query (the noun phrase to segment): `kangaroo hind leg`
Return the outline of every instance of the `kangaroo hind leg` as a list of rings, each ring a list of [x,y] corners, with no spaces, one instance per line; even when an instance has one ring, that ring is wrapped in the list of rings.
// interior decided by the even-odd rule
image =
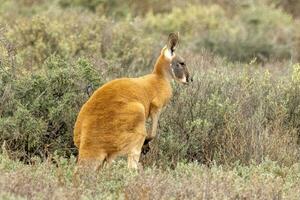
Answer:
[[[146,130],[144,126],[141,131],[136,135],[136,139],[128,153],[128,168],[137,169],[138,169],[138,164],[143,145],[146,137]]]

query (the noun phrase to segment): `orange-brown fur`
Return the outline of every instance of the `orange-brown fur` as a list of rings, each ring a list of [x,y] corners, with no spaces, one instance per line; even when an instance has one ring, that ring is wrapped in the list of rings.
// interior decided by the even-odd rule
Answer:
[[[75,124],[74,133],[74,144],[79,148],[78,164],[87,164],[97,168],[102,165],[103,161],[111,162],[117,155],[128,155],[128,163],[129,167],[136,168],[143,143],[148,136],[145,124],[148,117],[158,118],[161,108],[165,106],[171,97],[172,93],[170,82],[171,77],[169,71],[171,61],[163,54],[167,47],[164,47],[154,67],[153,73],[137,78],[125,78],[117,79],[107,83],[97,90],[94,93],[81,109]],[[151,135],[150,138],[156,135]]]

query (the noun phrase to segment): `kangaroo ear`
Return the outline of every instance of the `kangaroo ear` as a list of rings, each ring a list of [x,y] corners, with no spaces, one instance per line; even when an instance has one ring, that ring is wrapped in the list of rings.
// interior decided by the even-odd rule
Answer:
[[[172,53],[174,52],[179,42],[179,33],[170,33],[168,38],[168,42],[167,45],[169,49],[170,49]]]

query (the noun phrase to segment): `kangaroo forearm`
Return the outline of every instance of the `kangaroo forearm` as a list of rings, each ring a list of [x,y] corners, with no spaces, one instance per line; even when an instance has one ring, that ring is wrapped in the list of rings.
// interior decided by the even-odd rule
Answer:
[[[157,132],[158,122],[160,113],[160,109],[156,111],[151,113],[152,123],[151,129],[150,132],[146,138],[147,140],[151,140],[156,136]]]

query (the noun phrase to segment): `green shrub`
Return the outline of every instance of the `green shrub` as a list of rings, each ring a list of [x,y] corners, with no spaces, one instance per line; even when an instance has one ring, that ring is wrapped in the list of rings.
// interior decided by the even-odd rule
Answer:
[[[115,23],[102,17],[89,13],[85,15],[81,15],[76,11],[65,12],[61,10],[45,14],[33,16],[32,18],[20,18],[15,25],[8,28],[8,32],[5,35],[11,40],[13,44],[17,44],[17,64],[23,68],[29,70],[41,68],[46,59],[54,54],[65,59],[76,59],[81,56],[88,57],[101,68],[109,74],[115,73],[118,76],[124,76],[126,71],[130,68],[138,73],[152,67],[154,59],[157,55],[152,54],[156,48],[158,43],[148,37],[141,31],[139,23],[131,23],[127,21],[123,22]]]
[[[12,77],[7,78],[7,75],[1,73],[1,81],[6,83],[1,86],[2,97],[5,93],[10,95],[2,99],[1,105],[5,106],[1,114],[0,125],[0,141],[1,145],[5,141],[7,149],[13,151],[17,158],[21,158],[26,160],[31,157],[37,155],[43,157],[49,154],[56,152],[61,155],[69,155],[76,152],[73,146],[72,134],[74,122],[81,106],[86,99],[85,88],[88,84],[92,84],[97,88],[102,82],[100,72],[96,71],[86,60],[80,59],[76,64],[71,64],[58,57],[50,57],[44,64],[44,70],[20,77],[16,80],[11,79]]]
[[[76,57],[84,55],[93,55],[97,54],[101,57],[101,36],[100,31],[106,19],[96,19],[89,15],[79,16],[75,13],[70,13],[66,14],[61,12],[56,13],[52,13],[48,15],[39,15],[35,16],[31,19],[20,19],[10,30],[8,34],[13,43],[18,44],[18,59],[21,65],[30,69],[40,67],[48,57],[54,54],[64,58]]]
[[[159,41],[156,41],[144,35],[144,33],[136,26],[127,22],[125,22],[112,25],[110,32],[106,32],[105,39],[105,44],[103,44],[103,54],[109,65],[110,66],[108,74],[117,74],[117,76],[129,76],[128,70],[130,69],[131,74],[138,74],[140,75],[146,72],[150,72],[153,68],[154,63],[160,51],[158,44]]]
[[[229,59],[246,61],[256,56],[259,60],[265,61],[272,57],[281,58],[290,58],[292,53],[291,49],[292,25],[292,20],[290,16],[282,12],[282,11],[261,5],[259,5],[240,10],[240,12],[234,19],[224,23],[224,26],[208,35],[204,40],[199,43],[204,45],[204,47],[208,48],[221,55],[231,58]]]
[[[74,7],[79,8],[85,8],[89,10],[98,14],[104,15],[112,18],[120,20],[126,18],[141,16],[145,16],[149,11],[156,13],[160,13],[169,12],[173,7],[182,6],[186,5],[189,1],[194,1],[192,0],[188,0],[185,2],[174,0],[142,0],[144,1],[136,0],[127,1],[121,0],[64,0],[59,0],[58,2],[61,7],[66,8]]]
[[[220,6],[216,5],[207,6],[201,5],[190,5],[185,8],[175,8],[169,13],[158,14],[154,14],[150,12],[145,19],[145,24],[146,28],[153,31],[153,29],[163,33],[167,34],[173,31],[179,31],[184,34],[190,36],[195,36],[196,33],[200,33],[220,28],[225,17],[224,10]]]
[[[298,107],[300,100],[299,84],[295,82],[290,82],[291,77],[285,77],[283,82],[281,78],[273,79],[268,71],[252,71],[249,66],[244,70],[221,68],[203,71],[196,76],[192,86],[184,88],[180,86],[175,87],[174,96],[161,118],[159,131],[160,135],[152,145],[152,152],[146,159],[145,163],[155,163],[161,165],[176,165],[179,160],[194,161],[210,164],[214,162],[228,164],[238,161],[244,164],[254,162],[259,163],[268,158],[290,166],[299,160],[298,137],[300,116]],[[297,70],[293,74],[293,78],[298,74]]]
[[[194,50],[199,51],[205,48],[213,52],[226,57],[232,60],[245,61],[249,61],[255,57],[262,61],[266,61],[271,58],[277,58],[279,59],[290,58],[293,53],[291,49],[294,41],[292,40],[293,34],[293,22],[291,16],[279,10],[265,5],[257,4],[242,8],[232,17],[228,17],[224,9],[217,5],[191,5],[185,8],[175,8],[169,13],[155,15],[150,13],[146,17],[145,24],[147,29],[167,33],[177,30],[183,33]]]
[[[228,67],[229,63],[214,60],[216,68],[202,70],[194,75],[194,83],[189,86],[174,85],[174,96],[160,120],[159,136],[152,145],[152,152],[143,159],[144,165],[176,166],[177,162],[186,161],[196,161],[209,164],[214,162],[222,164],[231,164],[237,161],[246,164],[263,162],[267,158],[277,161],[282,164],[291,165],[299,160],[298,139],[300,115],[299,108],[300,103],[299,76],[299,66],[295,65],[292,74],[283,76],[275,74],[270,74],[269,70],[257,69],[252,65],[234,66]],[[36,155],[43,157],[56,151],[61,155],[69,156],[76,153],[72,139],[72,134],[74,122],[80,108],[86,99],[85,88],[91,82],[97,89],[102,83],[102,71],[98,70],[85,59],[81,59],[74,63],[56,56],[50,56],[42,66],[42,70],[12,79],[9,73],[1,73],[0,102],[1,107],[0,132],[0,143],[6,142],[7,149],[14,152],[16,156],[26,159]],[[195,70],[199,68],[198,63],[205,58],[195,58],[190,61],[190,67]],[[127,75],[132,76],[133,72]]]
[[[64,7],[73,6],[71,5],[76,6],[80,6],[85,7],[92,10],[95,10],[97,6],[104,3],[106,1],[104,0],[74,0],[76,1],[68,0],[60,0],[59,3],[59,4]]]

